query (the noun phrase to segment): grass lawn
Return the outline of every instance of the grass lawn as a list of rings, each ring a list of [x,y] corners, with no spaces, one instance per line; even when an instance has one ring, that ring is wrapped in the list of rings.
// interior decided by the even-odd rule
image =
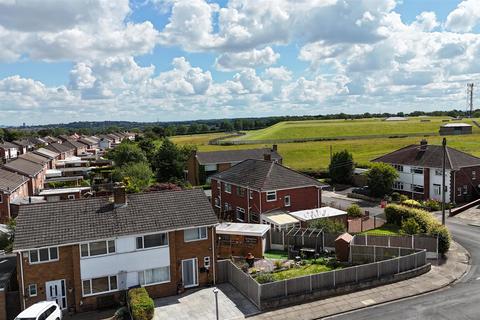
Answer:
[[[265,258],[272,259],[288,259],[288,254],[286,251],[272,250],[271,250],[264,253]]]
[[[400,227],[396,225],[392,224],[386,224],[381,227],[363,232],[360,234],[375,235],[400,235]]]
[[[171,137],[171,141],[177,144],[183,145],[187,144],[202,145],[207,145],[210,140],[213,139],[229,135],[229,133],[225,133],[219,132],[221,133],[215,133],[196,134],[192,135],[183,135],[175,136]]]
[[[334,268],[321,264],[307,264],[307,265],[293,268],[286,270],[272,273],[275,282],[276,281],[299,277],[317,273],[330,271]]]
[[[413,117],[405,121],[385,121],[379,118],[373,119],[343,120],[322,120],[300,121],[289,121],[281,122],[264,129],[250,131],[244,136],[237,138],[231,138],[234,140],[262,140],[283,139],[316,138],[351,137],[378,135],[387,135],[428,134],[437,134],[441,125],[444,124],[443,120],[451,119],[448,117]],[[471,119],[464,119],[456,122],[468,123],[473,125],[474,132],[480,132],[480,128],[474,126]]]

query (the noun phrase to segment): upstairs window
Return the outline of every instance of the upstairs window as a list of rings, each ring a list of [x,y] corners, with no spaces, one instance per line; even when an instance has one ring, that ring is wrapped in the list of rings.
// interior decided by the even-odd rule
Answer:
[[[240,207],[237,207],[236,210],[236,219],[239,221],[244,222],[245,220],[245,209]]]
[[[404,185],[403,182],[397,181],[396,180],[393,184],[393,189],[399,190],[403,190],[404,189]]]
[[[237,196],[242,197],[246,196],[245,195],[245,188],[240,187],[236,187],[236,192]]]
[[[401,165],[394,164],[393,167],[399,172],[403,172],[403,166]]]
[[[231,184],[225,183],[224,186],[224,190],[226,193],[230,193],[231,195],[231,188],[232,188]]]
[[[435,169],[435,175],[440,176],[444,175],[443,174],[443,173],[442,169]]]
[[[136,240],[136,248],[139,249],[144,249],[158,247],[167,246],[168,244],[168,238],[166,233],[160,233],[156,234],[148,235],[137,237]]]
[[[48,262],[52,261],[56,261],[59,259],[58,248],[59,247],[50,247],[52,248],[47,248],[32,250],[29,251],[29,259],[31,264]]]
[[[284,198],[284,203],[285,207],[290,207],[291,205],[291,200],[290,195],[286,195]]]
[[[269,202],[276,201],[277,199],[277,195],[276,191],[270,191],[266,193],[266,198],[267,202]]]
[[[422,193],[424,192],[424,187],[419,185],[412,185],[412,190],[413,192]]]
[[[207,239],[207,228],[205,227],[199,227],[201,228],[196,228],[188,229],[184,230],[184,241],[187,242],[202,240]]]
[[[423,168],[417,167],[412,167],[411,169],[411,173],[416,174],[423,174]]]
[[[102,255],[111,254],[116,252],[115,240],[104,240],[100,241],[96,241],[87,243],[84,243],[80,245],[80,249],[81,257],[86,257]]]

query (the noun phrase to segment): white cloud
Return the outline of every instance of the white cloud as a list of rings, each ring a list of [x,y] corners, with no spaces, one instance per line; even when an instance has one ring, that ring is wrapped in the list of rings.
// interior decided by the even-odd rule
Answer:
[[[440,25],[436,18],[436,16],[435,12],[422,12],[420,15],[416,16],[416,21],[412,24],[413,26],[421,31],[430,31],[434,29]]]
[[[452,11],[447,17],[445,25],[446,29],[455,32],[470,32],[480,21],[480,0],[465,0],[460,3],[455,10]]]
[[[290,81],[292,78],[292,72],[285,67],[283,66],[279,66],[281,67],[275,67],[267,68],[264,73],[265,78],[273,80],[282,81]]]
[[[224,53],[217,57],[215,65],[218,70],[227,71],[238,70],[246,68],[266,67],[276,63],[280,55],[274,51],[271,47],[267,47],[260,50],[254,49],[246,52]]]

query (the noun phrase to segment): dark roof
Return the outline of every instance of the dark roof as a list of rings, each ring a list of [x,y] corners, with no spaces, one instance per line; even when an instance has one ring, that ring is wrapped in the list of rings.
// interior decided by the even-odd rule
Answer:
[[[212,176],[212,179],[216,179],[230,183],[259,190],[268,190],[287,189],[308,186],[316,186],[321,187],[325,185],[315,179],[271,161],[248,159],[226,170]]]
[[[57,151],[53,151],[48,149],[43,148],[39,148],[39,149],[33,151],[33,153],[38,154],[42,156],[47,157],[50,159],[54,159],[56,158],[60,155]]]
[[[441,168],[443,160],[443,147],[438,145],[426,145],[426,149],[422,150],[419,145],[410,145],[372,160],[374,162],[381,162],[393,164],[417,166],[420,167]],[[448,147],[447,148],[447,153],[446,168],[455,170],[463,167],[480,166],[480,158],[474,156],[464,152]]]
[[[29,180],[24,176],[4,169],[0,168],[0,191],[8,191],[10,192],[15,190],[23,184]]]
[[[5,164],[3,167],[4,168],[11,171],[18,172],[18,173],[32,177],[36,176],[37,174],[43,170],[44,166],[40,164],[29,161],[21,158],[18,158],[14,160]]]
[[[17,149],[20,147],[17,145],[12,143],[5,141],[7,142],[0,143],[0,148],[6,149],[10,149],[13,148]]]
[[[272,150],[268,148],[261,148],[259,149],[230,150],[217,151],[201,152],[197,152],[196,156],[198,163],[202,165],[207,164],[229,163],[236,162],[240,162],[249,159],[254,159],[263,160],[265,154],[270,154],[272,160],[281,160],[282,158],[277,152]]]
[[[14,272],[15,274],[16,266],[16,255],[0,255],[0,290],[8,288],[8,286],[12,278],[12,276],[15,277]]]
[[[51,160],[45,156],[44,156],[37,154],[32,153],[28,152],[30,153],[23,154],[18,157],[35,163],[42,164],[42,165],[46,164]]]
[[[12,143],[17,145],[19,146],[26,147],[30,147],[34,145],[30,140],[26,139],[22,139],[20,140],[16,140],[12,141]]]
[[[108,198],[102,197],[51,203],[44,203],[21,206],[16,221],[16,227],[14,249],[19,250],[49,246],[69,244],[113,237],[183,229],[202,226],[216,225],[218,221],[210,203],[201,189],[189,189],[191,190],[153,192],[128,195],[127,205],[115,208]]]
[[[65,141],[61,144],[67,145],[65,146],[70,146],[76,149],[81,148],[85,148],[86,146],[85,144],[78,142],[75,140],[69,139]]]
[[[77,141],[82,143],[88,146],[92,146],[96,144],[97,144],[97,142],[88,138],[82,137],[84,138],[79,138]]]
[[[45,148],[52,151],[62,153],[71,151],[75,149],[75,148],[73,145],[56,143],[54,143],[47,145]]]

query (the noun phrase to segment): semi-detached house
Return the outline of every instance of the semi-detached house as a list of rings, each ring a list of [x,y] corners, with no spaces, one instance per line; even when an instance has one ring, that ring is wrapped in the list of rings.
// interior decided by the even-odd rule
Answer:
[[[48,164],[42,164],[36,163],[22,158],[18,158],[2,166],[3,169],[23,175],[28,177],[28,191],[30,196],[34,195],[44,188],[45,176]]]
[[[393,186],[394,190],[407,195],[412,198],[417,199],[433,199],[438,201],[442,201],[442,178],[443,146],[435,145],[429,145],[425,139],[418,145],[410,145],[382,156],[371,161],[381,162],[390,164],[397,169],[399,176]],[[452,148],[446,147],[446,181],[445,185],[446,195],[446,202],[463,203],[473,200],[479,197],[480,193],[480,158]]]
[[[152,297],[173,295],[183,290],[215,282],[215,228],[217,219],[205,194],[201,189],[133,194],[126,196],[123,188],[116,187],[113,199],[102,197],[54,203],[45,203],[22,206],[18,214],[14,248],[18,261],[18,279],[20,286],[22,309],[42,300],[56,300],[61,308],[81,312],[108,305],[112,305],[124,296],[123,291],[131,287],[144,286]]]
[[[29,195],[28,190],[28,178],[22,175],[6,170],[0,168],[0,223],[5,223],[8,219],[12,218],[11,208],[10,205],[15,199],[20,198],[26,197]]]
[[[321,207],[321,188],[325,186],[315,179],[293,170],[273,161],[248,159],[222,172],[213,175],[211,179],[212,195],[212,203],[217,213],[222,220],[231,220],[239,222],[257,223],[261,222],[262,215],[275,212],[290,212]]]

